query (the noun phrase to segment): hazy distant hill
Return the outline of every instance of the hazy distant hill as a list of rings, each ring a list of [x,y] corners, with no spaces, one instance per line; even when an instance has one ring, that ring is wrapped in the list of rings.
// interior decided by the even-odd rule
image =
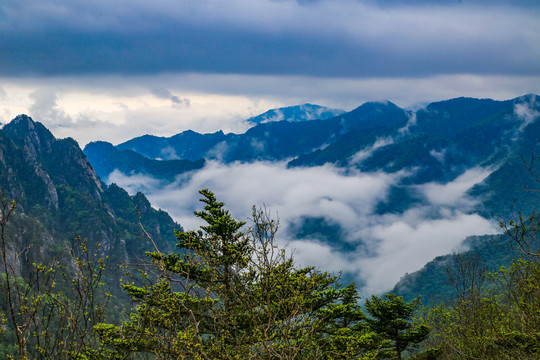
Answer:
[[[367,103],[350,112],[324,120],[314,120],[301,122],[275,121],[260,124],[250,129],[245,134],[225,134],[221,131],[211,134],[199,134],[192,131],[186,131],[168,138],[146,135],[132,139],[115,147],[120,150],[131,150],[151,159],[162,159],[166,160],[181,159],[195,161],[201,159],[215,159],[225,162],[267,160],[272,161],[290,159],[309,153],[334,142],[344,134],[354,130],[364,131],[388,127],[395,128],[406,125],[407,119],[405,111],[390,103]],[[104,167],[96,161],[96,170],[102,178],[106,178],[113,168],[121,168],[129,159],[121,157],[109,146],[90,144],[83,149],[90,159],[107,159],[108,166]],[[158,173],[134,165],[132,171],[160,177]]]
[[[296,122],[314,120],[322,120],[334,117],[345,113],[345,111],[340,109],[332,109],[322,106],[306,103],[307,104],[272,109],[260,115],[248,119],[248,122],[256,125],[262,123],[276,121],[281,121]]]
[[[160,159],[167,160],[182,159],[194,161],[204,158],[221,158],[224,149],[230,146],[237,147],[243,147],[246,143],[243,138],[235,134],[225,134],[221,131],[207,134],[201,134],[188,130],[168,138],[146,135],[132,139],[116,146],[120,150],[132,150],[151,159]],[[296,122],[311,120],[327,119],[342,114],[343,110],[327,108],[319,105],[305,104],[301,105],[270,110],[258,116],[248,119],[250,123],[257,125],[263,123],[279,121]],[[252,143],[263,144],[264,140],[255,134],[256,141]],[[100,151],[96,149],[84,150],[88,153]],[[238,160],[239,155],[234,155],[230,159]],[[245,138],[250,138],[247,142],[252,140],[248,134]]]
[[[206,160],[202,159],[193,161],[181,159],[175,160],[163,160],[151,159],[144,156],[131,150],[121,150],[106,142],[98,141],[87,144],[84,150],[97,174],[105,180],[112,171],[118,170],[124,173],[129,174],[134,172],[139,173],[151,174],[156,177],[168,181],[172,181],[178,174],[202,168]]]
[[[219,143],[234,135],[230,134],[226,135],[221,131],[210,134],[201,134],[188,130],[168,138],[146,135],[132,139],[116,146],[120,150],[131,150],[152,159],[161,159],[165,160],[184,159],[194,161],[204,158],[211,149]]]

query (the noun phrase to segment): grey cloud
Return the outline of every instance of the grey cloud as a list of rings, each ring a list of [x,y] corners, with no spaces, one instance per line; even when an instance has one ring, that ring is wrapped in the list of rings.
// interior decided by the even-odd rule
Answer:
[[[173,104],[173,106],[186,106],[186,107],[190,105],[190,100],[186,98],[181,98],[175,95],[174,95],[168,90],[164,88],[155,88],[151,90],[152,94],[159,98],[171,100]]]
[[[377,203],[387,196],[389,188],[408,173],[397,174],[346,172],[330,166],[296,169],[287,169],[285,163],[261,163],[224,165],[216,162],[209,162],[204,169],[180,176],[174,184],[164,184],[157,180],[138,174],[127,175],[116,172],[109,177],[108,182],[115,182],[133,192],[144,191],[154,205],[167,210],[187,229],[194,229],[201,225],[200,220],[193,217],[193,211],[198,207],[199,189],[210,188],[224,202],[236,218],[247,220],[252,205],[267,206],[281,221],[280,241],[294,251],[297,261],[304,265],[315,265],[331,271],[343,271],[346,276],[355,278],[362,285],[364,294],[377,293],[389,290],[405,272],[414,272],[436,256],[458,249],[467,235],[493,233],[497,230],[493,224],[478,215],[466,213],[473,201],[467,198],[466,191],[469,186],[482,179],[488,170],[472,169],[450,184],[425,184],[426,202],[410,209],[402,214],[376,214],[374,210]],[[342,227],[346,241],[353,250],[345,251],[314,239],[300,239],[290,238],[289,225],[305,216],[324,217]],[[447,192],[447,198],[430,192],[434,187],[439,193]]]
[[[372,5],[351,0],[310,2],[309,6],[299,6],[297,2],[260,0],[157,2],[129,1],[108,2],[36,1],[2,2],[0,21],[0,48],[4,49],[0,71],[2,75],[116,73],[129,75],[171,72],[187,72],[351,77],[406,76],[465,73],[474,74],[512,74],[531,75],[540,73],[540,55],[538,15],[539,7],[522,8],[469,6],[444,8],[436,7],[417,8],[403,7],[390,11]]]
[[[520,6],[538,6],[538,2],[535,0],[374,0],[379,4],[383,5],[402,6],[406,5],[409,6],[411,5],[416,6],[437,6],[444,5],[442,6],[455,5],[461,6],[466,5],[493,5]]]
[[[164,99],[168,99],[172,97],[173,96],[171,92],[168,90],[164,88],[153,88],[151,91],[152,94],[159,98]]]
[[[74,121],[57,105],[58,96],[54,91],[47,89],[41,89],[33,92],[28,96],[34,101],[29,109],[31,116],[35,118],[35,120],[43,122],[46,124],[55,128],[59,126],[70,126],[68,125]]]
[[[149,132],[149,119],[153,119],[151,133],[160,136],[170,136],[188,129],[200,132],[214,132],[220,130],[238,133],[246,131],[248,127],[245,120],[264,112],[269,108],[310,103],[351,110],[368,101],[387,99],[402,107],[415,103],[437,101],[463,96],[504,100],[528,93],[540,93],[540,76],[487,76],[469,75],[408,78],[376,78],[364,79],[324,78],[293,76],[260,76],[229,74],[163,74],[154,76],[90,76],[14,78],[0,78],[0,82],[7,93],[4,100],[0,99],[0,104],[5,110],[4,120],[8,122],[21,112],[36,117],[30,108],[27,95],[35,89],[40,93],[54,92],[67,98],[90,99],[81,107],[71,110],[71,119],[60,128],[54,130],[55,135],[73,137],[81,144],[97,140],[119,143]],[[164,106],[142,102],[138,99],[149,94],[152,89],[165,89],[171,94],[195,94],[189,106]],[[196,95],[226,95],[231,96],[209,106],[196,99]],[[81,116],[103,126],[89,128],[76,126]],[[104,96],[115,104],[114,110],[104,109],[100,100]],[[137,99],[138,106],[134,108],[120,105],[130,99]],[[26,109],[16,104],[25,104]]]
[[[182,98],[182,99],[177,96],[172,95],[170,99],[174,104],[181,105],[189,106],[190,104],[190,100],[186,98]]]

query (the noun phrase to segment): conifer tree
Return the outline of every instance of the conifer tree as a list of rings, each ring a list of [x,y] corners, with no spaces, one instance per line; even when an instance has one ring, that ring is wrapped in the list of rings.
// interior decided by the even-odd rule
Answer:
[[[371,316],[366,319],[371,330],[378,334],[385,343],[380,350],[380,355],[384,358],[388,358],[402,360],[405,350],[414,350],[426,338],[429,333],[429,327],[424,324],[412,322],[414,313],[419,305],[419,298],[407,303],[401,297],[394,294],[386,294],[383,298],[373,295],[365,303],[366,311]]]
[[[129,321],[120,326],[101,324],[98,329],[104,343],[116,352],[115,356],[124,357],[130,354],[149,354],[164,359],[374,359],[377,343],[374,335],[361,324],[365,318],[357,302],[357,292],[354,284],[342,289],[337,277],[310,267],[297,268],[291,256],[278,246],[275,237],[278,225],[265,211],[254,209],[252,218],[253,226],[242,233],[244,223],[233,219],[229,213],[209,190],[200,190],[205,209],[194,214],[207,223],[196,231],[177,232],[177,253],[163,254],[158,251],[148,254],[153,260],[157,278],[148,286],[125,285],[126,289],[137,303],[137,308]]]

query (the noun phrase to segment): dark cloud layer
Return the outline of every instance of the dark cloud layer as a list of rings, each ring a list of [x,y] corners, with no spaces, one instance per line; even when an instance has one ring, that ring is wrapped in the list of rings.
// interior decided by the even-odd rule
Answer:
[[[331,77],[368,77],[417,76],[443,74],[481,74],[540,75],[540,27],[537,23],[540,7],[532,1],[495,1],[462,1],[424,1],[424,6],[409,6],[410,1],[341,1],[233,0],[226,2],[214,0],[182,1],[110,1],[25,0],[3,2],[0,6],[0,76],[32,75],[72,75],[102,73],[135,75],[175,72],[300,75]]]

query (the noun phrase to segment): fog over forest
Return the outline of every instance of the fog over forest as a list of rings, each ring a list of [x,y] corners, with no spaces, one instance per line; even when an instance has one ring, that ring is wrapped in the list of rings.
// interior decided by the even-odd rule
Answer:
[[[209,188],[224,202],[236,218],[247,221],[253,205],[266,207],[280,221],[281,229],[278,235],[282,244],[288,244],[288,249],[294,249],[297,261],[302,264],[319,266],[323,269],[335,272],[343,271],[348,278],[353,278],[366,294],[383,292],[391,289],[403,274],[417,270],[436,256],[457,250],[466,236],[497,233],[498,229],[495,223],[470,212],[475,201],[465,193],[468,189],[491,173],[489,169],[475,168],[469,170],[448,184],[429,183],[417,186],[413,189],[423,196],[425,203],[411,208],[402,214],[377,215],[374,211],[377,203],[386,198],[390,186],[405,175],[401,172],[390,174],[382,172],[364,173],[327,166],[288,169],[285,163],[258,162],[247,164],[236,163],[228,165],[209,161],[202,170],[180,176],[174,183],[164,185],[161,181],[142,175],[128,176],[119,172],[112,173],[106,182],[115,183],[133,193],[141,191],[148,196],[153,205],[167,211],[186,229],[196,229],[202,223],[192,215],[194,210],[200,209],[198,189]],[[312,238],[298,239],[288,230],[303,217],[324,217],[330,222],[341,226],[347,250],[340,249],[344,244],[325,243]]]

